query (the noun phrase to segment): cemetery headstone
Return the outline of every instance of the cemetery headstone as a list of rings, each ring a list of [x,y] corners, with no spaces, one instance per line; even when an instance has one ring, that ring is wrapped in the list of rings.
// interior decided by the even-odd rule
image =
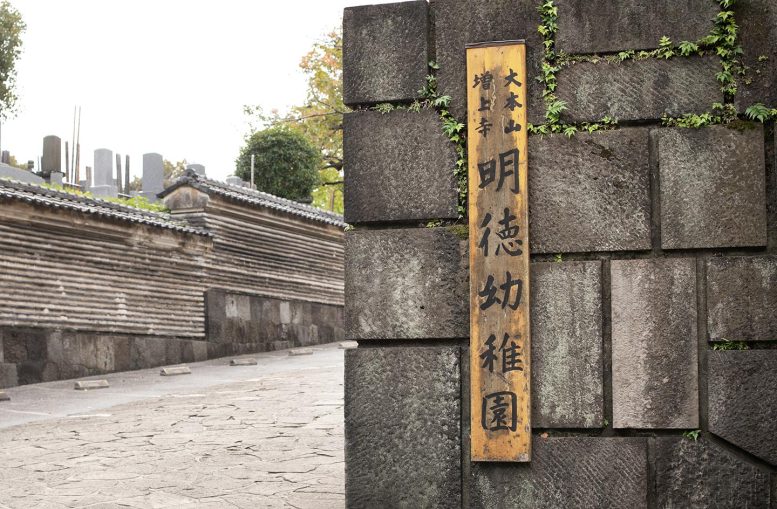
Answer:
[[[43,154],[41,162],[41,168],[44,178],[53,172],[61,172],[61,140],[58,136],[50,135],[43,138]]]
[[[141,195],[151,201],[155,201],[157,196],[164,188],[164,163],[162,155],[155,153],[147,153],[143,155],[143,165],[142,188]]]
[[[115,197],[119,194],[114,181],[113,170],[113,153],[111,150],[102,148],[94,151],[94,160],[93,183],[89,190],[95,195],[101,197]]]

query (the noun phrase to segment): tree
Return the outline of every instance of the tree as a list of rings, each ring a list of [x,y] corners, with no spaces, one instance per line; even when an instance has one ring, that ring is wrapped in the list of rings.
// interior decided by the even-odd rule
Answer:
[[[165,159],[163,163],[164,168],[163,172],[165,189],[175,183],[176,180],[184,174],[187,164],[188,164],[186,159],[181,160],[174,163]]]
[[[260,107],[245,106],[244,110],[254,122],[250,126],[255,129],[257,123],[262,126],[284,125],[305,135],[321,154],[320,178],[322,183],[312,191],[313,203],[317,207],[343,213],[343,174],[342,129],[343,113],[347,111],[342,99],[342,35],[339,28],[327,34],[324,39],[314,44],[313,48],[301,59],[300,66],[309,81],[306,99],[304,105],[292,107],[287,115],[281,116],[275,110],[269,115],[265,115]]]
[[[28,170],[28,166],[27,164],[23,164],[17,161],[16,157],[12,154],[9,154],[9,160],[8,164],[16,168],[24,170]]]
[[[15,91],[16,69],[16,63],[22,52],[22,43],[21,36],[26,27],[18,11],[6,0],[1,0],[0,5],[0,120],[4,119],[14,112],[17,98]]]
[[[251,153],[255,158],[254,184],[258,190],[297,201],[310,199],[312,190],[320,183],[319,169],[321,157],[320,152],[298,131],[281,124],[254,133],[249,136],[236,161],[236,175],[247,181],[251,181]]]

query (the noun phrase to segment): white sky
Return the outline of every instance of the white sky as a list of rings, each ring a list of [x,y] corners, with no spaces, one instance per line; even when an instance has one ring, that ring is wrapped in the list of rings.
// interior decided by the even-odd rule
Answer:
[[[81,139],[81,175],[85,166],[93,166],[93,149],[107,148],[131,159],[131,174],[142,175],[142,153],[159,152],[168,160],[205,164],[208,176],[221,179],[231,174],[248,125],[242,110],[244,104],[260,104],[267,112],[303,102],[307,83],[297,64],[315,41],[340,24],[344,6],[383,2],[387,0],[213,0],[11,0],[28,26],[23,36],[23,53],[17,67],[18,115],[2,124],[2,150],[8,150],[21,162],[40,157],[43,137],[52,134],[62,138],[64,171],[64,142],[72,138],[74,105],[82,106]]]

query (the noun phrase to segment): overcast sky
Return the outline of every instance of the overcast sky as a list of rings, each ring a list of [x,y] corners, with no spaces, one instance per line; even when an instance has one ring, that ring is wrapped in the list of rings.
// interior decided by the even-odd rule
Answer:
[[[244,104],[260,104],[265,110],[284,109],[304,101],[306,82],[297,64],[315,41],[340,24],[344,6],[386,2],[359,0],[219,0],[11,0],[28,26],[23,36],[23,53],[18,64],[17,91],[20,98],[18,115],[2,125],[2,150],[9,150],[19,161],[36,160],[41,154],[43,136],[54,134],[67,141],[72,138],[74,105],[82,106],[81,139],[81,169],[92,165],[94,148],[106,148],[131,157],[132,175],[141,175],[142,153],[159,152],[168,160],[204,164],[209,176],[222,179],[231,173],[247,127],[242,109]]]

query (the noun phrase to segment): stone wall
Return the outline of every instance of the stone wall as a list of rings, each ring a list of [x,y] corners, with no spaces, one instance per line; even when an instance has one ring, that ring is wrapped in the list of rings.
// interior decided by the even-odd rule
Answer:
[[[738,0],[733,9],[748,70],[735,91],[719,81],[722,64],[715,49],[664,58],[655,52],[663,35],[671,38],[676,54],[679,41],[695,41],[722,28],[717,1],[562,0],[433,0],[348,8],[344,15],[344,85],[346,101],[354,111],[345,115],[346,221],[355,227],[346,234],[346,337],[360,343],[345,355],[346,491],[348,507],[630,507],[777,507],[777,179],[774,123],[747,123],[746,109],[756,103],[776,108],[777,3],[767,0]],[[436,72],[438,92],[451,97],[450,114],[465,122],[465,43],[525,38],[528,46],[530,122],[552,134],[529,136],[533,454],[531,464],[474,463],[469,460],[469,317],[466,219],[457,218],[456,146],[443,135],[440,112],[423,104],[412,107],[430,72]],[[534,79],[543,67],[540,3],[557,7],[557,31],[546,38],[557,57],[556,90]],[[567,103],[558,120],[545,117],[546,106],[556,99]],[[614,129],[601,129],[604,117],[618,119]]]
[[[209,357],[213,357],[252,352],[260,352],[341,341],[344,337],[343,320],[343,306],[296,300],[283,300],[265,296],[237,293],[222,289],[209,289],[206,293],[206,324]]]
[[[343,337],[343,217],[261,193],[244,194],[219,182],[207,181],[209,187],[220,191],[212,197],[180,184],[168,198],[175,213],[186,207],[187,195],[206,196],[207,209],[188,206],[188,214],[157,214],[17,182],[0,179],[0,389],[16,385],[203,360],[216,357],[334,341]]]
[[[0,389],[21,384],[37,383],[116,372],[141,369],[166,365],[208,360],[208,345],[206,341],[161,336],[60,330],[31,327],[1,327],[0,332],[0,344],[4,353],[5,362],[0,358]]]

